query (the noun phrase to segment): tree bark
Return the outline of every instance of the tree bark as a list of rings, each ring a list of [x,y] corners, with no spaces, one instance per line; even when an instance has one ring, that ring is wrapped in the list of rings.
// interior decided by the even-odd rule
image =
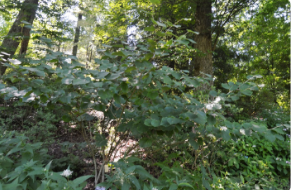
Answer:
[[[82,19],[82,15],[80,12],[78,15],[78,19],[77,26],[75,31],[74,44],[73,48],[72,53],[73,56],[77,56],[77,52],[79,39],[80,35],[80,24],[79,24]]]
[[[30,23],[32,26],[36,13],[36,11],[38,7],[39,0],[25,0],[22,5],[22,7],[17,17],[9,31],[7,35],[4,39],[0,48],[2,52],[3,51],[11,55],[4,55],[4,61],[5,61],[9,58],[10,58],[14,55],[19,44],[19,36],[24,36],[21,47],[20,54],[25,53],[27,49],[29,39],[30,29],[25,27],[21,27],[21,21],[25,21]],[[6,66],[5,66],[0,63],[0,77],[4,74],[6,70]]]
[[[192,61],[190,67],[190,71],[191,75],[196,76],[203,76],[200,72],[213,76],[213,72],[212,51],[211,25],[212,19],[212,0],[196,0],[195,24],[194,29],[197,33],[198,31],[200,33],[194,37],[194,41],[197,43],[193,47],[197,49],[197,52],[192,59]]]

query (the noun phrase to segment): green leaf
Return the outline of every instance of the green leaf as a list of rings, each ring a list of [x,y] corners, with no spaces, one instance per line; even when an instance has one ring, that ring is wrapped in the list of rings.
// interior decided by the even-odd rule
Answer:
[[[173,42],[173,40],[172,39],[168,40],[165,44],[165,46],[171,46]],[[175,73],[176,73],[176,72],[175,71]]]
[[[175,79],[180,80],[182,76],[182,74],[177,72],[173,72],[172,75]]]
[[[229,130],[225,130],[227,131],[222,131],[222,138],[226,141],[230,140]]]
[[[285,135],[287,133],[285,132],[284,132],[282,127],[278,127],[270,129],[272,130],[279,134]]]
[[[107,139],[101,134],[97,134],[99,133],[95,134],[95,137],[96,143],[95,143],[97,147],[102,147],[107,145]]]
[[[48,107],[51,111],[52,110],[55,108],[55,104],[54,104],[51,102],[50,101],[47,105],[47,109]]]
[[[8,59],[9,61],[10,62],[14,64],[14,65],[18,65],[22,63],[20,61],[15,59],[16,60],[10,59]]]
[[[151,27],[147,27],[143,30],[153,32],[155,29],[155,27],[153,26],[149,26]]]
[[[202,175],[203,177],[207,175],[207,174],[206,170],[202,164],[201,165],[201,169]]]
[[[228,166],[233,166],[234,164],[234,159],[236,158],[231,158],[228,162]]]
[[[151,123],[151,119],[146,119],[144,122],[145,125],[148,126],[152,126]]]
[[[118,78],[119,76],[120,78],[120,75],[124,72],[119,72],[115,73],[112,73],[105,78],[108,80],[114,80]]]
[[[188,183],[184,182],[183,183],[179,183],[178,187],[179,186],[189,187],[193,189],[194,189],[194,187]]]
[[[180,44],[187,46],[188,46],[189,42],[190,41],[184,40],[174,40]]]
[[[146,148],[151,146],[152,144],[152,140],[148,138],[141,138],[143,139],[139,140],[139,144],[142,148]]]
[[[114,94],[114,99],[116,103],[120,104],[121,102],[121,96],[117,94]]]
[[[92,177],[95,177],[91,175],[86,175],[88,176],[83,176],[79,177],[74,180],[73,179],[73,183],[74,187],[78,187],[81,183],[85,182],[86,180]]]
[[[104,83],[102,82],[94,82],[90,84],[94,87],[101,88],[102,87]]]
[[[138,69],[134,66],[132,67],[128,67],[125,71],[126,73],[130,73],[132,71]]]
[[[260,133],[264,133],[267,129],[264,125],[260,124],[256,124],[252,123],[253,130],[259,132]]]
[[[145,55],[144,59],[147,61],[153,57],[153,53],[149,53]]]
[[[238,84],[234,84],[233,82],[230,82],[228,83],[230,88],[228,88],[232,91],[237,90],[239,86]]]
[[[193,120],[197,123],[203,125],[207,122],[207,118],[205,113],[201,111],[197,111],[196,118]]]
[[[146,185],[144,182],[143,190],[150,190]]]
[[[217,95],[217,92],[213,90],[212,89],[209,93],[209,95],[210,95],[214,97],[218,96]]]
[[[159,30],[156,34],[161,37],[165,36],[166,34],[160,31]]]
[[[13,182],[6,185],[4,189],[7,190],[5,189],[10,190],[19,190],[23,189],[21,184],[18,184],[18,182],[19,178],[17,177]]]
[[[108,72],[101,72],[93,70],[88,71],[96,78],[99,79],[104,79],[105,77],[106,76],[110,73]]]
[[[35,79],[31,81],[33,83],[39,85],[44,84],[44,81],[40,79]]]
[[[189,142],[194,149],[197,150],[199,148],[199,144],[194,140],[193,139],[189,139]]]
[[[27,25],[31,25],[32,24],[28,22],[23,20],[23,21],[20,22]]]
[[[40,99],[43,103],[46,103],[48,99],[46,95],[42,95],[41,94]]]
[[[111,48],[112,46],[111,45],[103,44],[101,45],[107,48]]]
[[[68,115],[63,115],[62,118],[63,121],[66,122],[70,122],[72,120],[70,116]]]
[[[198,35],[200,33],[198,32],[187,29],[188,32],[193,33]]]
[[[244,94],[244,95],[251,96],[252,95],[252,91],[247,89],[248,90],[244,90],[240,92]]]
[[[163,82],[170,85],[172,82],[171,78],[167,76],[164,76],[163,78]]]
[[[72,78],[63,78],[61,82],[63,83],[61,84],[67,84],[68,85],[72,84],[73,80]]]
[[[19,151],[23,149],[21,148],[20,148],[17,146],[13,148],[6,154],[6,156],[10,156],[9,155]]]
[[[112,98],[114,94],[110,91],[108,90],[99,90],[98,92],[98,96],[99,95],[101,99],[107,99]]]
[[[128,92],[128,84],[126,82],[122,82],[121,85],[120,85],[123,92]]]
[[[200,81],[199,83],[198,80],[194,79],[187,79],[185,80],[191,84],[188,86],[196,88],[197,87],[200,85]],[[189,72],[188,70],[187,72]],[[185,71],[184,70],[184,72],[185,72]]]
[[[178,185],[174,183],[173,182],[170,186],[169,190],[177,190],[178,189]]]
[[[91,81],[89,81],[85,79],[73,79],[73,85],[81,85],[89,83]]]
[[[231,101],[237,101],[240,97],[237,95],[236,95],[229,97],[233,100]]]
[[[240,175],[241,182],[244,184],[244,179],[242,175]]]
[[[32,72],[35,72],[37,76],[44,77],[45,77],[45,72],[42,71],[36,68],[32,68],[24,67],[23,68]]]
[[[177,118],[167,118],[167,122],[171,125],[174,125],[182,122],[183,121]]]
[[[121,57],[126,57],[126,56],[123,52],[119,51],[120,52],[116,52],[112,53],[112,55],[123,56]]]
[[[149,90],[147,94],[147,97],[151,98],[149,99],[154,99],[159,95],[157,91],[155,90]]]
[[[213,125],[216,123],[216,118],[215,117],[211,115],[207,115],[207,124],[212,126]]]
[[[249,88],[249,85],[245,83],[246,84],[243,84],[239,86],[239,90],[241,90],[241,91],[246,89]]]
[[[45,169],[48,171],[49,171],[51,164],[53,160],[52,160],[46,165]]]
[[[95,117],[86,113],[83,114],[77,117],[77,120],[80,121],[91,121],[95,119]]]
[[[155,119],[151,119],[151,124],[153,127],[157,127],[160,126],[160,121]]]
[[[222,87],[229,90],[230,88],[230,86],[228,84],[224,83],[220,85],[222,86]]]
[[[161,121],[160,125],[165,127],[169,126],[169,122],[167,120],[168,118],[167,117],[163,117],[161,120]]]
[[[209,190],[211,190],[211,187],[208,181],[203,178],[202,177],[202,182],[204,187]]]
[[[281,141],[284,141],[285,140],[283,136],[278,134],[275,134],[275,137]]]
[[[124,181],[124,183],[122,185],[122,189],[120,190],[129,190],[131,186],[128,182],[129,181]]]
[[[132,175],[130,175],[129,178],[132,183],[136,186],[136,189],[140,190],[141,188],[140,184],[136,177]]]
[[[166,27],[167,27],[165,24],[158,21],[156,21],[156,24],[160,26],[165,28]]]
[[[248,79],[250,80],[258,78],[262,78],[262,76],[260,75],[248,75],[247,78]]]
[[[177,25],[173,24],[175,25],[171,25],[176,28],[180,28],[181,26],[182,25]]]
[[[159,4],[160,2],[160,0],[148,0],[152,3],[155,4]]]

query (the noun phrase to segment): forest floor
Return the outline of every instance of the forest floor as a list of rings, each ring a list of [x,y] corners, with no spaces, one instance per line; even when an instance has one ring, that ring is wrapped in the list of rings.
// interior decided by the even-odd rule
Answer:
[[[89,149],[87,144],[85,148],[80,148],[78,145],[85,142],[85,140],[79,130],[75,130],[72,125],[73,130],[63,130],[58,132],[59,136],[54,139],[55,142],[49,145],[48,150],[48,154],[53,157],[53,159],[59,160],[68,157],[67,160],[74,157],[78,157],[80,169],[73,168],[73,172],[77,173],[71,178],[76,178],[81,176],[90,175],[94,175],[94,165],[92,156],[89,156]],[[136,146],[138,142],[132,139],[128,139],[121,142],[114,153],[110,161],[116,162],[120,159],[124,157],[124,153],[131,149],[132,149]],[[95,181],[94,177],[87,180],[87,184],[84,190],[95,190]],[[102,164],[102,156],[97,153],[95,158],[97,165],[97,172],[99,171]],[[62,148],[62,144],[70,144],[70,148],[69,145],[66,151]],[[134,152],[135,150],[130,151]]]

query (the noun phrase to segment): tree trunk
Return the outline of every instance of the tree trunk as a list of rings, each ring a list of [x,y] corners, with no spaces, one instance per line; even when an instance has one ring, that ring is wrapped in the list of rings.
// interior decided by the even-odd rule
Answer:
[[[74,44],[72,54],[73,56],[77,56],[77,52],[79,39],[80,35],[80,22],[82,19],[82,15],[80,12],[78,15],[78,19],[77,26],[75,31]]]
[[[26,52],[29,39],[30,29],[25,27],[21,27],[21,21],[25,21],[30,23],[31,24],[32,24],[36,14],[36,12],[38,5],[39,0],[25,0],[22,5],[22,7],[16,19],[7,35],[4,39],[2,44],[0,48],[2,52],[3,51],[9,54],[4,56],[4,61],[10,58],[14,55],[19,44],[19,39],[17,39],[20,35],[24,36],[21,47],[20,54]],[[0,77],[4,74],[6,70],[6,66],[0,64]]]
[[[195,24],[194,29],[197,33],[198,31],[200,33],[194,37],[194,41],[197,43],[193,47],[197,49],[197,53],[194,56],[191,63],[190,67],[190,71],[191,75],[196,76],[203,76],[200,72],[213,76],[212,50],[211,26],[212,18],[212,0],[196,0]]]

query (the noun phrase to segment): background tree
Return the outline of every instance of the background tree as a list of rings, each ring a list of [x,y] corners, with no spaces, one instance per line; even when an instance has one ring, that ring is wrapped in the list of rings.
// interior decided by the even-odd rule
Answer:
[[[6,61],[10,56],[10,58],[14,55],[17,48],[19,44],[19,36],[23,36],[22,44],[20,53],[25,53],[27,49],[30,31],[30,26],[24,26],[28,24],[27,23],[31,25],[33,23],[38,5],[39,0],[25,0],[22,5],[21,9],[16,19],[10,29],[7,35],[4,39],[1,46],[1,50],[6,52],[6,53],[10,55],[5,55],[4,58]],[[2,65],[0,65],[0,75],[2,75],[6,72],[6,67]]]
[[[181,27],[177,29],[175,29],[174,33],[177,34],[184,32],[187,28],[197,32],[200,34],[196,34],[190,33],[190,34],[196,43],[192,46],[196,48],[196,52],[191,58],[192,60],[190,64],[189,69],[191,75],[199,76],[201,72],[206,74],[213,75],[213,71],[212,52],[216,49],[216,45],[220,36],[224,34],[224,27],[227,23],[232,21],[244,8],[252,5],[255,1],[240,1],[242,0],[234,1],[227,0],[225,1],[198,1],[171,1],[163,0],[159,6],[155,10],[155,18],[160,18],[167,21],[168,20],[172,22],[175,20],[186,18],[190,18],[191,19],[180,23]]]
[[[82,19],[82,14],[80,13],[78,13],[78,18],[77,25],[75,31],[74,43],[72,53],[73,56],[77,56],[78,42],[79,42],[80,34],[80,23]]]
[[[290,38],[288,34],[290,26],[290,6],[287,1],[272,1],[264,0],[251,7],[245,9],[238,17],[234,18],[234,23],[230,23],[225,27],[226,35],[219,40],[224,48],[225,55],[219,57],[220,51],[214,50],[218,53],[214,56],[215,60],[215,70],[219,80],[217,84],[228,81],[237,81],[245,78],[248,74],[253,73],[261,74],[264,77],[258,82],[263,84],[261,89],[254,99],[245,100],[240,102],[245,103],[244,107],[252,113],[256,113],[260,110],[270,108],[274,105],[279,105],[290,109],[285,105],[290,105],[290,55],[289,57],[290,47],[289,43]],[[226,56],[226,53],[231,51],[233,56]],[[223,88],[219,85],[216,85],[216,88]],[[225,81],[221,81],[222,77],[225,77]],[[220,63],[223,59],[225,63]],[[232,72],[229,73],[230,70],[232,66]],[[222,69],[222,73],[218,73]]]

